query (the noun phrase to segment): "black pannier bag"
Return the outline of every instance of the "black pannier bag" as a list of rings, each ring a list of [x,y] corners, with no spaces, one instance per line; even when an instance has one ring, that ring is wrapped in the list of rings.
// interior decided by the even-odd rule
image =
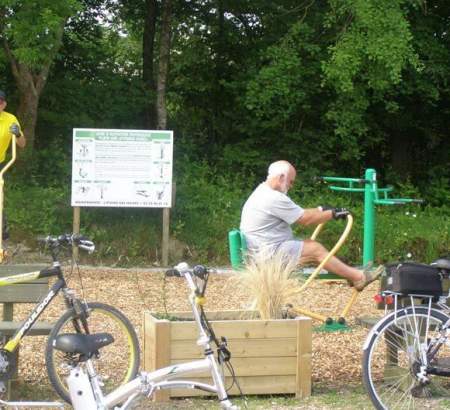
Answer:
[[[425,295],[429,296],[438,297],[443,295],[442,280],[438,269],[429,265],[410,262],[406,262],[404,263],[400,263],[387,265],[388,283],[387,289],[406,295],[411,294]]]

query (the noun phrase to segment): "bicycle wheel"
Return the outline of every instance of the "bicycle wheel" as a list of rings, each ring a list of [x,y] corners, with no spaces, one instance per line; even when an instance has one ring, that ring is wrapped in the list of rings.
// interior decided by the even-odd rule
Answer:
[[[138,371],[140,360],[139,344],[136,333],[131,323],[120,311],[113,307],[102,303],[87,303],[89,315],[87,319],[90,334],[105,332],[110,333],[114,339],[113,343],[100,349],[99,356],[91,359],[96,371],[104,384],[103,391],[106,394],[135,377]],[[74,321],[81,323],[73,307],[66,312],[58,319],[49,336],[46,348],[45,360],[48,373],[51,383],[61,398],[70,403],[70,396],[66,382],[66,378],[70,372],[69,359],[65,354],[53,348],[53,341],[58,335],[66,333],[75,333]]]
[[[449,400],[450,395],[450,378],[432,374],[431,367],[450,370],[450,329],[442,330],[444,325],[450,319],[443,312],[432,309],[429,316],[427,307],[408,307],[390,315],[377,324],[371,332],[364,346],[363,363],[363,382],[372,402],[377,409],[388,409],[433,408],[441,401]],[[429,354],[432,347],[436,345],[440,336],[445,336],[445,340],[433,358]]]

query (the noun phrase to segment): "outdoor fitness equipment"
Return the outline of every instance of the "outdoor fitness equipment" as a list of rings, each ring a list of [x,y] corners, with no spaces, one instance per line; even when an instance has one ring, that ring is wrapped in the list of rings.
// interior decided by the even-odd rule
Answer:
[[[1,264],[6,256],[6,252],[3,248],[3,216],[4,194],[4,178],[3,176],[8,169],[12,166],[16,159],[16,137],[13,133],[11,144],[11,157],[10,161],[6,164],[0,172],[0,262]]]
[[[363,258],[362,265],[364,266],[374,262],[375,246],[376,205],[401,205],[409,203],[422,203],[424,200],[405,198],[389,198],[388,195],[393,189],[392,185],[384,188],[378,188],[377,177],[375,169],[370,168],[365,171],[365,178],[355,178],[333,177],[321,177],[322,181],[342,183],[347,185],[332,185],[328,187],[333,191],[350,192],[364,192],[364,225],[363,248]],[[355,187],[355,184],[364,185],[364,187]]]
[[[363,260],[362,266],[367,266],[374,263],[375,237],[376,205],[402,205],[408,203],[421,203],[423,200],[406,198],[389,198],[388,193],[392,191],[393,187],[378,188],[376,173],[374,169],[368,168],[365,173],[365,178],[351,178],[323,176],[319,178],[326,182],[335,182],[349,185],[330,185],[330,189],[335,191],[350,192],[364,192],[364,227]],[[285,315],[290,316],[302,314],[324,322],[322,329],[326,331],[343,330],[347,329],[346,316],[355,302],[359,292],[354,288],[349,300],[336,321],[329,317],[304,309],[287,305]],[[330,251],[327,256],[311,274],[306,268],[300,273],[307,279],[300,289],[301,291],[307,288],[314,279],[343,280],[340,276],[321,270],[331,257],[335,255],[345,241],[352,227],[353,219],[350,214],[347,218],[347,224],[344,231],[336,244]],[[229,241],[230,259],[233,269],[242,269],[247,248],[244,235],[238,229],[233,229],[228,236]],[[319,224],[310,238],[315,240],[325,224]],[[356,184],[363,185],[365,187],[355,187]]]
[[[349,328],[346,324],[346,316],[355,302],[360,292],[353,288],[350,298],[341,312],[336,321],[330,317],[327,317],[318,313],[290,305],[286,305],[285,315],[288,317],[298,316],[300,314],[305,315],[314,319],[322,321],[324,324],[319,330],[330,331],[346,330]],[[312,273],[308,274],[302,273],[302,275],[307,277],[307,279],[300,288],[299,292],[305,290],[315,278],[338,280],[343,280],[343,278],[337,275],[326,272],[322,274],[322,270],[325,264],[335,255],[347,238],[351,230],[353,223],[353,218],[350,213],[347,217],[347,223],[345,228],[339,239],[329,253],[315,269]],[[322,229],[324,225],[324,223],[317,225],[310,239],[315,240]]]
[[[335,274],[324,271],[323,267],[338,251],[347,238],[351,230],[353,223],[353,216],[347,215],[347,223],[345,228],[339,239],[324,259],[313,271],[305,269],[300,272],[300,276],[307,279],[300,288],[300,292],[306,289],[314,279],[337,280],[343,280],[343,278]],[[345,318],[356,300],[359,292],[354,288],[349,300],[336,321],[329,317],[308,310],[287,305],[284,312],[284,316],[291,317],[300,315],[305,315],[314,319],[324,322],[323,330],[330,331],[347,329]],[[244,268],[244,259],[247,249],[245,237],[238,229],[233,229],[228,233],[230,256],[231,263],[233,268],[238,270]],[[310,239],[315,240],[323,228],[325,223],[317,225]]]

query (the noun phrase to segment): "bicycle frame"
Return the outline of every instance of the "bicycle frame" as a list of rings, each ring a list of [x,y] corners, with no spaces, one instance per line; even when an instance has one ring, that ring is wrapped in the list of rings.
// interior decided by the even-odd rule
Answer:
[[[125,385],[120,387],[105,397],[102,393],[101,388],[95,380],[95,375],[92,380],[89,374],[93,371],[91,362],[87,365],[88,373],[86,373],[79,367],[72,369],[68,379],[69,389],[71,393],[72,405],[75,410],[102,409],[111,409],[113,408],[125,410],[130,403],[138,396],[142,394],[150,396],[157,390],[176,388],[185,388],[190,389],[197,388],[208,392],[217,394],[221,403],[228,401],[227,395],[220,376],[215,359],[210,356],[214,353],[211,350],[211,354],[204,359],[170,366],[151,372],[142,372],[140,376]],[[211,385],[195,381],[183,380],[176,380],[175,378],[199,373],[209,371],[213,375],[214,385]],[[120,407],[114,407],[114,406],[125,401],[124,405]],[[92,395],[85,393],[92,391]],[[76,393],[83,392],[81,396]],[[86,397],[90,397],[88,403]]]
[[[5,350],[12,353],[18,348],[20,342],[50,303],[57,295],[61,289],[66,288],[66,283],[61,270],[59,263],[54,263],[53,267],[38,271],[15,275],[0,278],[0,287],[26,282],[37,279],[54,276],[58,276],[58,280],[53,284],[45,298],[33,308],[29,315],[22,325],[13,335],[3,348]]]
[[[204,298],[198,297],[195,292],[197,288],[190,271],[186,270],[179,272],[186,280],[191,291],[189,299],[196,324],[199,330],[198,345],[203,347],[206,358],[185,363],[173,365],[151,372],[143,372],[135,379],[104,396],[101,389],[101,384],[97,377],[92,364],[89,359],[86,367],[87,373],[79,366],[72,369],[67,380],[71,397],[72,404],[75,410],[106,409],[118,409],[125,410],[137,396],[142,395],[151,396],[156,390],[176,388],[195,388],[217,394],[222,408],[227,409],[237,409],[228,398],[219,366],[214,356],[214,352],[211,346],[210,339],[202,323],[201,314],[201,307],[204,302]],[[207,384],[195,381],[179,380],[175,378],[207,371],[209,371],[215,384]],[[120,407],[113,407],[120,403],[125,403]]]

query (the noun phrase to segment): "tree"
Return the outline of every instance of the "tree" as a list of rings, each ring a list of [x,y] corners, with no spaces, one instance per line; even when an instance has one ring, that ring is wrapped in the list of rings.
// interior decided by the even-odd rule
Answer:
[[[172,0],[164,0],[162,7],[162,15],[160,35],[159,63],[158,66],[157,89],[157,129],[166,129],[167,125],[167,114],[166,97],[167,81],[169,69],[170,48],[171,38]]]
[[[65,24],[70,16],[74,14],[81,4],[76,0],[31,0],[24,2],[16,0],[0,0],[0,36],[5,54],[11,69],[19,94],[19,107],[17,113],[28,141],[29,150],[33,149],[35,137],[35,130],[40,96],[47,82],[51,65],[61,47]]]

